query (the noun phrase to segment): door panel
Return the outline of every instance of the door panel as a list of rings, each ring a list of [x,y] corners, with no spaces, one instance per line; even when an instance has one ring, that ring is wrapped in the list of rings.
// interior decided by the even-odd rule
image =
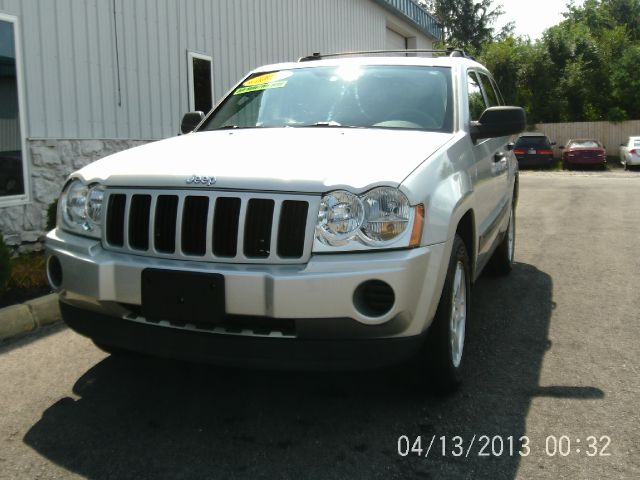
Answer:
[[[508,163],[511,153],[505,149],[509,137],[481,139],[473,146],[476,168],[476,183],[475,187],[479,229],[478,264],[483,265],[497,238],[504,208],[507,201],[508,181]],[[469,111],[471,120],[476,122],[486,107],[499,105],[498,95],[492,89],[487,96],[482,87],[493,89],[488,77],[471,70],[468,74]]]

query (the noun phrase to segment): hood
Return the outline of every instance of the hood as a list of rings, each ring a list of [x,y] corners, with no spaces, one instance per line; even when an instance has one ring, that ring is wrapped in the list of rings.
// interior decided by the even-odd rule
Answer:
[[[76,174],[88,182],[99,182],[109,186],[119,186],[185,188],[189,187],[208,188],[204,183],[186,183],[190,177],[215,177],[215,189],[261,190],[318,193],[340,188],[348,188],[358,193],[377,185],[398,185],[416,168],[450,139],[453,134],[383,129],[318,128],[269,128],[198,132],[151,143],[115,154],[84,167]]]

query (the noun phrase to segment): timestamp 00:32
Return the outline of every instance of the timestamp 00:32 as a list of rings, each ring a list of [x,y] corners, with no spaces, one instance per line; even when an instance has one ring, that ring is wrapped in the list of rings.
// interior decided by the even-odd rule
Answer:
[[[537,453],[552,457],[566,457],[572,455],[583,455],[587,457],[604,457],[611,456],[609,449],[611,438],[606,435],[590,435],[582,438],[568,435],[548,435],[543,443],[535,445],[528,436],[474,435],[470,437],[438,435],[429,436],[420,435],[411,437],[404,435],[398,436],[397,447],[397,454],[403,457],[416,456],[425,458],[437,456],[466,457],[472,456],[485,457],[517,456],[524,457]]]

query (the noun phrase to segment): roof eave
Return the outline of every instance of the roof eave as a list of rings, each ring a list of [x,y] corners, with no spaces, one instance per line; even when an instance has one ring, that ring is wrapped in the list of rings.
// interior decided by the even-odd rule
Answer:
[[[396,16],[409,23],[425,34],[438,41],[442,41],[442,25],[430,14],[413,0],[373,0]]]

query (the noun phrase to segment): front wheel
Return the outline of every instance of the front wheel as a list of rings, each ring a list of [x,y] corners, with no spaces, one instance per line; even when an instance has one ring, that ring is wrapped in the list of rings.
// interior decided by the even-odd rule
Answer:
[[[418,372],[425,377],[421,381],[428,380],[437,391],[444,393],[448,393],[456,390],[460,383],[466,330],[470,318],[471,284],[470,263],[466,247],[461,237],[456,234],[454,241],[444,286],[435,316],[428,332],[426,340],[419,358]]]
[[[512,205],[510,213],[508,226],[503,238],[493,254],[487,266],[490,272],[499,275],[506,275],[510,273],[513,267],[514,254],[515,250],[516,228],[516,221],[515,210]]]

